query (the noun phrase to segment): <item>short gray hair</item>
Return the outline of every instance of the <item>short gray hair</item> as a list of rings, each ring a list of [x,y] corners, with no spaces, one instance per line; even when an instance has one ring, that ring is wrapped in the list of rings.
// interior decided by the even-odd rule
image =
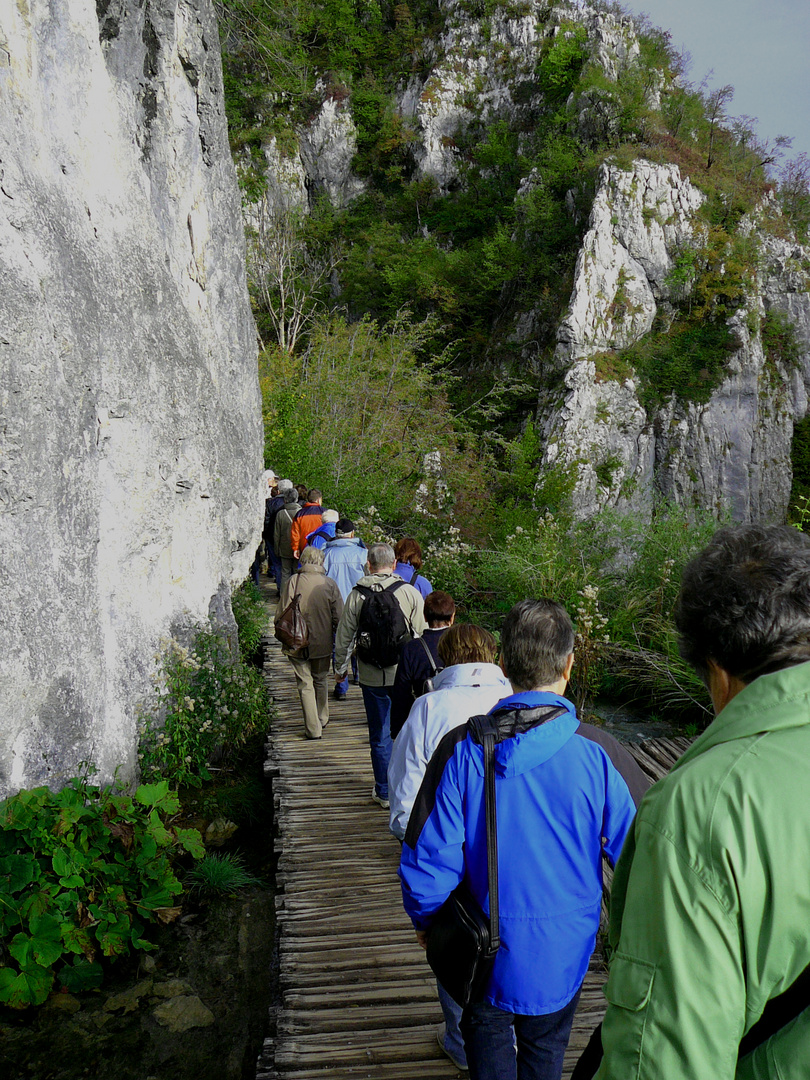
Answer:
[[[501,630],[501,652],[504,672],[515,687],[527,691],[554,684],[564,674],[569,654],[573,653],[575,634],[568,612],[557,602],[544,598],[536,600],[528,599],[518,602],[507,615]]]
[[[396,561],[393,547],[386,543],[374,543],[369,546],[367,559],[369,566],[372,571],[376,571],[382,568],[393,567]]]
[[[325,553],[323,549],[307,545],[301,553],[299,560],[302,566],[307,565],[324,566]]]

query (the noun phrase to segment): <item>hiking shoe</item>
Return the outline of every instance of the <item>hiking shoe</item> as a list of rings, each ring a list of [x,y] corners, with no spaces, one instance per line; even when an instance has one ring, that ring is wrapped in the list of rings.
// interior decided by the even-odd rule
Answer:
[[[446,1032],[446,1024],[442,1023],[437,1030],[437,1041],[442,1051],[460,1072],[467,1072],[470,1071],[465,1059],[464,1063],[452,1053],[446,1049],[444,1041]]]
[[[384,798],[377,794],[376,787],[373,786],[371,796],[372,800],[384,809],[390,809],[390,804],[388,798]]]

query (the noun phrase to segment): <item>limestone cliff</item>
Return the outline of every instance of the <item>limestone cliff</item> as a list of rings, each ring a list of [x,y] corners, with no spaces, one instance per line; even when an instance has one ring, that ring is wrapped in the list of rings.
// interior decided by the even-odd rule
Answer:
[[[246,575],[260,530],[261,419],[255,363],[255,334],[246,290],[240,205],[224,119],[218,36],[210,0],[33,0],[3,6],[0,40],[0,375],[0,648],[3,658],[0,685],[0,795],[23,786],[63,783],[83,759],[93,760],[107,780],[120,764],[125,778],[135,773],[137,703],[147,691],[159,640],[190,620],[232,621],[229,590]]]
[[[704,198],[675,166],[657,166],[638,160],[630,170],[604,165],[588,229],[579,255],[569,309],[559,328],[556,358],[563,375],[563,390],[542,396],[541,411],[546,439],[545,466],[567,466],[575,469],[574,503],[583,517],[607,505],[649,514],[655,498],[663,496],[685,506],[700,506],[737,520],[784,521],[791,485],[791,443],[794,422],[807,415],[810,373],[810,253],[793,242],[756,229],[756,220],[747,224],[757,241],[759,273],[750,286],[744,307],[728,321],[734,345],[717,386],[705,403],[686,402],[673,395],[659,405],[643,407],[634,375],[618,376],[605,369],[605,353],[621,350],[649,333],[659,309],[666,311],[675,287],[670,276],[679,253],[699,244],[706,225],[695,216]],[[799,365],[787,365],[767,357],[760,328],[763,316],[776,310],[792,322],[800,354]]]

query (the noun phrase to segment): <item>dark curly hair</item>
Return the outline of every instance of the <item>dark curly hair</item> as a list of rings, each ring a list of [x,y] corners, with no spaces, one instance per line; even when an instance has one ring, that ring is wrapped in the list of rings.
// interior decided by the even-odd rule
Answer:
[[[810,538],[789,526],[739,525],[720,529],[705,548],[686,565],[675,613],[681,655],[706,681],[710,659],[746,684],[762,674],[810,660]]]

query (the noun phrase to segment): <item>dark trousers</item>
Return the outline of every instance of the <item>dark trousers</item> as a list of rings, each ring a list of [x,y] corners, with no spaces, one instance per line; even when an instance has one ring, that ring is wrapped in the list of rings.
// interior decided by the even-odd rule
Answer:
[[[504,1011],[486,1002],[474,1003],[464,1010],[461,1025],[471,1080],[561,1080],[563,1062],[580,993],[579,989],[571,1001],[562,1010],[546,1015],[520,1015]]]

